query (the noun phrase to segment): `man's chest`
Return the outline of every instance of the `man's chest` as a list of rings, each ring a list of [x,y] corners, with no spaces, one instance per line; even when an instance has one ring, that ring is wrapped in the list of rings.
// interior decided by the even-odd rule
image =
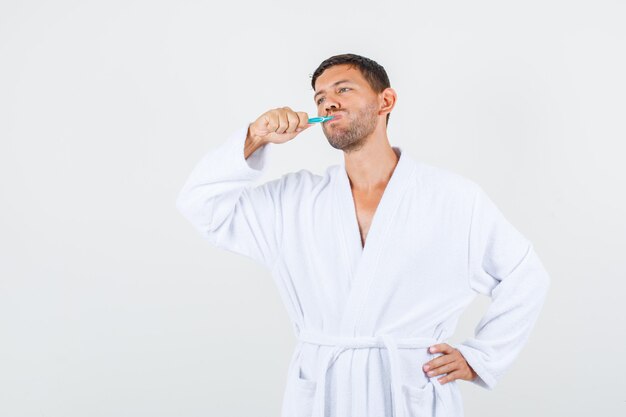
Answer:
[[[382,197],[383,190],[368,194],[352,191],[354,202],[356,215],[360,233],[362,245],[364,247],[366,239],[371,226],[372,220]]]

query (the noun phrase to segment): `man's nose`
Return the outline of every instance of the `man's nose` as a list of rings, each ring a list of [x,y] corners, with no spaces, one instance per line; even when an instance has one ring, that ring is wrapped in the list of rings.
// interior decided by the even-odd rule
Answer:
[[[328,104],[325,106],[326,115],[327,114],[332,111],[333,112],[337,111],[338,110],[338,106],[335,104],[334,103],[330,104],[326,103]]]

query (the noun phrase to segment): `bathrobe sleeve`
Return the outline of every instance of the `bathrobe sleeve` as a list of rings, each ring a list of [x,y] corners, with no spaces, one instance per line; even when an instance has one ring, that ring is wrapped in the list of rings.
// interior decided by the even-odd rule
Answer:
[[[248,124],[234,132],[224,143],[205,154],[194,168],[179,193],[176,202],[176,207],[191,223],[198,232],[214,246],[246,256],[271,269],[278,252],[281,224],[279,220],[281,215],[281,179],[254,186],[254,181],[266,171],[268,156],[272,143],[266,144],[259,148],[246,159],[244,155],[244,146],[248,128]]]
[[[460,344],[455,346],[478,375],[471,383],[492,390],[518,355],[525,344],[542,308],[550,283],[550,278],[531,243],[513,226],[507,220],[481,187],[477,186],[473,207],[469,236],[468,273],[469,285],[473,291],[492,297],[490,305],[475,329],[474,336]]]

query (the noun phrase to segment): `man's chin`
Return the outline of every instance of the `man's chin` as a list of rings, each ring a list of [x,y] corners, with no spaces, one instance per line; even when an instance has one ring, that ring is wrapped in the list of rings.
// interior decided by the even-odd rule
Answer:
[[[327,137],[328,143],[334,148],[339,150],[343,150],[353,144],[347,142],[344,140],[337,140],[331,139]]]
[[[340,141],[338,141],[333,138],[331,138],[327,136],[327,140],[330,145],[331,146],[336,149],[341,149],[341,146],[344,144]]]

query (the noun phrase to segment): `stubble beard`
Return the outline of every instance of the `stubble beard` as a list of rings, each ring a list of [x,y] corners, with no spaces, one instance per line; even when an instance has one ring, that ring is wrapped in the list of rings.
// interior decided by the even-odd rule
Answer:
[[[342,150],[345,152],[350,152],[357,151],[365,145],[365,140],[374,130],[376,125],[377,117],[376,111],[377,105],[373,103],[360,110],[353,119],[348,119],[347,114],[343,116],[342,120],[337,122],[337,126],[324,126],[323,131],[330,145],[336,149]],[[339,125],[346,120],[350,122],[345,126]]]

